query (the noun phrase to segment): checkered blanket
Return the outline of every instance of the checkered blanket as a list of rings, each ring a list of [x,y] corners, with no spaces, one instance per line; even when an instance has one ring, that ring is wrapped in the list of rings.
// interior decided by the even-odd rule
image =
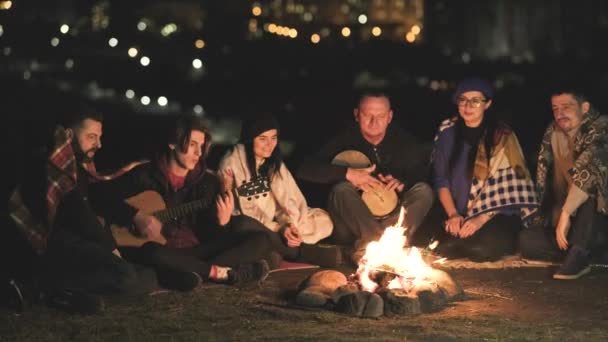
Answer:
[[[527,218],[538,205],[538,201],[537,196],[533,182],[528,178],[519,179],[515,171],[511,166],[497,171],[484,182],[477,179],[473,179],[469,195],[470,200],[467,206],[467,218],[473,217],[482,213],[499,209],[503,209],[513,208],[520,209],[522,218]]]
[[[527,169],[521,148],[515,135],[507,125],[501,123],[494,136],[494,144],[489,162],[487,159],[484,145],[480,144],[476,156],[474,173],[468,197],[466,220],[470,219],[482,213],[500,210],[520,210],[520,215],[524,220],[534,213],[538,207],[538,196],[533,182]],[[454,126],[460,117],[456,116],[445,120],[441,124],[435,138],[436,142],[440,134],[445,130]]]

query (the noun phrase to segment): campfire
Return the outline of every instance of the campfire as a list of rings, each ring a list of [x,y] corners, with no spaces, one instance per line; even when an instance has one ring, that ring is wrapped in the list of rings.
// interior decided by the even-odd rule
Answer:
[[[405,235],[406,229],[403,225],[405,211],[402,207],[397,225],[386,228],[380,240],[369,243],[357,269],[357,278],[363,290],[373,292],[380,288],[393,289],[400,289],[406,292],[415,292],[431,280],[433,270],[423,258],[421,250],[415,247],[405,248],[407,239]],[[441,262],[440,259],[434,262]]]
[[[300,284],[300,289],[295,302],[301,305],[317,307],[326,306],[343,313],[361,317],[372,317],[402,315],[410,315],[438,311],[449,302],[462,299],[464,295],[462,288],[445,272],[431,266],[440,263],[443,259],[434,260],[430,252],[436,244],[424,250],[414,247],[407,247],[404,223],[405,212],[403,208],[396,226],[387,227],[379,240],[369,243],[355,273],[348,278],[340,272],[331,270],[323,270],[312,275]]]
[[[433,268],[431,264],[439,264],[446,259],[433,260],[430,252],[437,244],[430,245],[425,251],[415,247],[406,247],[407,239],[405,233],[407,229],[404,224],[405,212],[403,207],[396,225],[386,228],[381,238],[368,244],[365,254],[360,261],[355,275],[351,276],[351,280],[363,291],[377,294],[383,299],[384,315],[409,314],[437,311],[450,301],[462,298],[463,291],[446,272]]]

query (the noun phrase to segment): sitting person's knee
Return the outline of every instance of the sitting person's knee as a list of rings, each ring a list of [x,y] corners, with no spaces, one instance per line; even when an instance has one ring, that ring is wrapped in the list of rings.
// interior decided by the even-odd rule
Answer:
[[[357,191],[357,189],[349,182],[344,181],[346,182],[341,182],[334,185],[331,190],[330,195],[333,196],[338,196],[346,194],[351,194]]]

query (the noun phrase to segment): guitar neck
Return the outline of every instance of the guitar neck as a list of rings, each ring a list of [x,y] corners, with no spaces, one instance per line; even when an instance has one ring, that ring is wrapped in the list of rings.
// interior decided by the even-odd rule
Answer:
[[[175,219],[183,217],[197,211],[207,208],[208,204],[206,200],[201,199],[195,201],[189,202],[181,205],[166,209],[155,212],[153,215],[163,223],[165,223],[172,219]]]

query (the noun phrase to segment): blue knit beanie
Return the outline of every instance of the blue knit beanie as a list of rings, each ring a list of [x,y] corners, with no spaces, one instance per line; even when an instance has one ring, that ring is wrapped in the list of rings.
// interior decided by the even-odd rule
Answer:
[[[464,93],[470,91],[478,91],[482,93],[488,100],[493,98],[494,94],[494,89],[490,82],[485,79],[479,78],[468,78],[461,81],[457,86],[453,95],[453,100],[456,104],[459,97]]]

